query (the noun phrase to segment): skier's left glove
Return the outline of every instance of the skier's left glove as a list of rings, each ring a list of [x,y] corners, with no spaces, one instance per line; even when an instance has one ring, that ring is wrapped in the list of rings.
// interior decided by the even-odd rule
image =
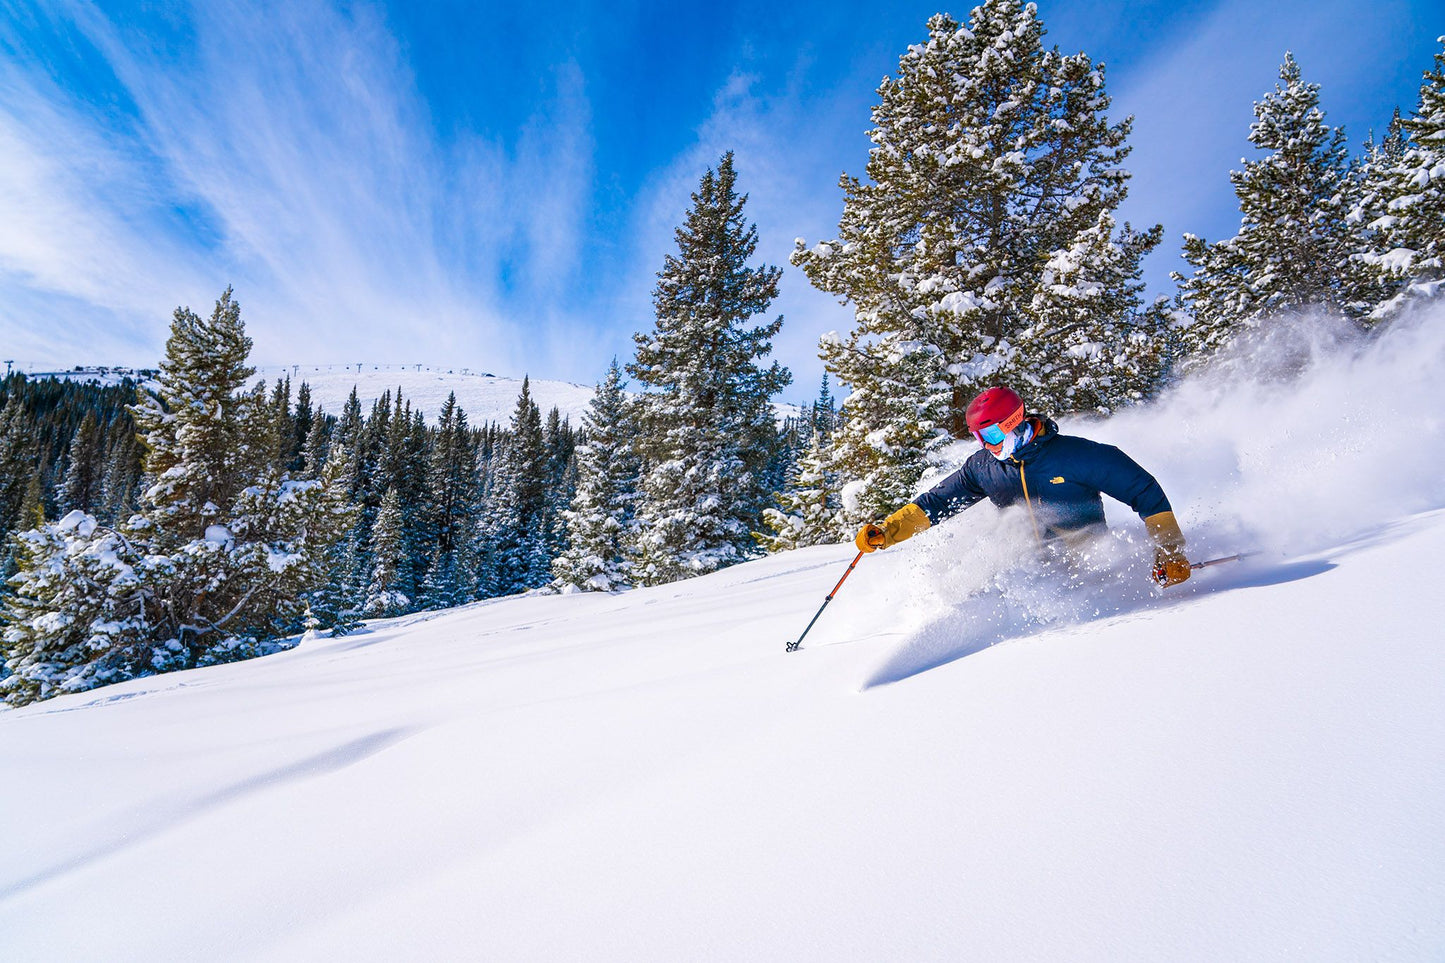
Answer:
[[[1155,563],[1152,574],[1156,582],[1165,587],[1186,581],[1191,576],[1191,564],[1183,552],[1185,539],[1172,511],[1166,511],[1148,517],[1144,519],[1147,528],[1156,545]]]

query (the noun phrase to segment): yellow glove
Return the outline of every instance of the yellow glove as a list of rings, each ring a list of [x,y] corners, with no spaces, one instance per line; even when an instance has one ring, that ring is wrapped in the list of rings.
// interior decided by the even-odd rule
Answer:
[[[862,552],[870,552],[878,548],[887,548],[931,527],[931,523],[926,514],[915,504],[909,503],[886,518],[881,526],[873,523],[863,526],[854,542]]]
[[[859,550],[866,553],[870,553],[879,548],[883,547],[885,543],[885,534],[883,529],[875,524],[868,522],[859,532],[855,539],[855,543]]]
[[[1144,518],[1146,528],[1156,544],[1156,551],[1153,575],[1156,582],[1165,587],[1186,581],[1191,575],[1191,564],[1183,552],[1185,539],[1172,511],[1166,511]]]

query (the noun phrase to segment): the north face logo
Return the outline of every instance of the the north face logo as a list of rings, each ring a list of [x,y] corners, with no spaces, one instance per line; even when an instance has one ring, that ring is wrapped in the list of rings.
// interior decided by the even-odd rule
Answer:
[[[1050,480],[1050,484],[1061,484],[1065,483],[1065,479],[1061,476],[1056,476]]]

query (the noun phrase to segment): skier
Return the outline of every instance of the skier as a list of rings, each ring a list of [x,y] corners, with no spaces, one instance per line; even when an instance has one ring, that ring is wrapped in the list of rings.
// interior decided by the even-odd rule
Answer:
[[[995,386],[980,393],[966,408],[966,424],[983,448],[932,489],[887,517],[881,524],[867,523],[855,538],[861,552],[886,549],[987,498],[1001,508],[1024,502],[1040,544],[1085,537],[1106,530],[1101,494],[1107,494],[1139,513],[1156,546],[1154,577],[1164,587],[1188,580],[1192,568],[1183,552],[1185,541],[1164,491],[1151,475],[1118,448],[1059,432],[1053,420],[1026,413],[1023,399],[1008,387]]]

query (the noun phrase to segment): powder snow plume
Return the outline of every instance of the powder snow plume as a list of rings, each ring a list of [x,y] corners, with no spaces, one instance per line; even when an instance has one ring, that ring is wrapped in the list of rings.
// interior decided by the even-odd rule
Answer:
[[[1184,585],[1160,593],[1147,580],[1152,551],[1141,524],[1123,505],[1104,499],[1113,532],[1079,560],[1040,561],[1026,517],[1021,511],[999,512],[983,503],[918,538],[900,575],[908,588],[891,594],[907,641],[865,682],[865,687],[893,682],[1000,642],[1050,628],[1121,615],[1142,607],[1183,604],[1200,594],[1304,578],[1332,567],[1329,555],[1388,536],[1393,520],[1445,506],[1445,304],[1435,304],[1368,336],[1339,320],[1312,314],[1286,316],[1238,341],[1231,350],[1154,401],[1103,421],[1066,419],[1061,430],[1117,445],[1157,476],[1170,498],[1196,560],[1247,551],[1259,553],[1247,561],[1202,572]]]

